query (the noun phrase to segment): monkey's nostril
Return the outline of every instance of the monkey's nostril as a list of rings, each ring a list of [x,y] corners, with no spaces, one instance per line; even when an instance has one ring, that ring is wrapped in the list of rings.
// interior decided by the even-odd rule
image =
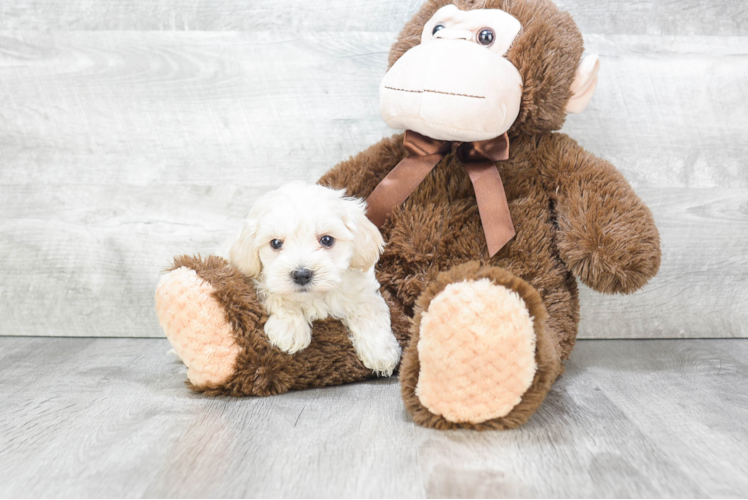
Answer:
[[[444,28],[434,32],[432,35],[434,39],[453,40],[459,40],[472,41],[474,38],[472,31],[460,29],[450,28]]]
[[[294,282],[299,285],[307,285],[311,280],[314,273],[310,270],[305,268],[301,268],[295,270],[291,272],[291,276]]]

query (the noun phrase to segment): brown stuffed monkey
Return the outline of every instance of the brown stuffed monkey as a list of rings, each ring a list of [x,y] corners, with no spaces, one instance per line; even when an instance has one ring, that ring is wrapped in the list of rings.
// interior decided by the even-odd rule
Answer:
[[[550,0],[429,0],[403,29],[389,55],[390,68],[381,86],[381,113],[389,125],[409,132],[385,139],[330,170],[318,182],[369,200],[369,216],[380,228],[387,245],[377,266],[377,276],[390,309],[393,329],[404,350],[399,374],[406,408],[417,424],[437,428],[507,429],[523,424],[541,404],[574,346],[579,319],[577,279],[601,293],[632,293],[656,274],[660,263],[659,235],[650,212],[615,167],[585,151],[571,137],[558,133],[568,112],[582,111],[595,91],[599,62],[596,56],[583,57],[583,39],[569,14],[560,12]],[[362,380],[374,375],[360,363],[342,323],[333,319],[314,322],[310,347],[290,356],[270,345],[262,329],[267,316],[259,302],[252,281],[219,257],[198,258],[179,256],[156,290],[156,307],[164,332],[188,368],[189,383],[196,391],[237,396],[259,396]]]

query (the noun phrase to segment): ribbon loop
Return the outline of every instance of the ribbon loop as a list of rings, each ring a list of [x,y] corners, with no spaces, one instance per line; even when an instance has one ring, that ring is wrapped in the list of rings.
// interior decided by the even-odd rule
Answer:
[[[462,143],[457,150],[458,157],[465,166],[476,194],[476,198],[490,256],[495,255],[515,234],[502,181],[495,162],[508,159],[509,147],[508,135],[506,133],[497,138],[469,143]],[[405,201],[452,147],[452,142],[433,139],[408,129],[404,137],[404,146],[409,155],[398,163],[395,167],[376,187],[367,200],[367,216],[377,227],[381,227],[392,210]]]
[[[406,150],[412,156],[426,156],[438,154],[443,156],[451,149],[451,142],[433,139],[411,130],[407,130],[404,135],[404,146]]]
[[[488,160],[495,162],[509,159],[509,143],[508,134],[504,133],[503,135],[490,140],[467,143],[463,143],[457,150],[458,157],[464,164],[470,162]]]

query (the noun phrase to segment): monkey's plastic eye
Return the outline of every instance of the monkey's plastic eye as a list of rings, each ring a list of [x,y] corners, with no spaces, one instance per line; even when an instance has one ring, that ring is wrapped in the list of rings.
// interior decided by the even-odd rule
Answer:
[[[332,247],[335,241],[335,239],[328,235],[324,235],[326,236],[321,237],[319,241],[321,245],[328,248]]]
[[[439,24],[435,26],[432,32],[432,36],[433,36],[439,31],[446,28],[444,27],[446,26]]]
[[[494,41],[495,35],[492,29],[484,29],[479,32],[477,39],[478,43],[484,46],[490,46]]]
[[[271,248],[277,250],[281,248],[283,244],[283,241],[278,239],[272,239],[270,243]]]

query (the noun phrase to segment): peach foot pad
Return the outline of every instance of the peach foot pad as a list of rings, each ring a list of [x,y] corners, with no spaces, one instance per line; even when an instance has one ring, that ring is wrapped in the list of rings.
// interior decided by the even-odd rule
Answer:
[[[191,383],[198,387],[216,387],[227,381],[235,372],[235,362],[239,352],[230,325],[226,322],[224,310],[212,295],[214,289],[209,283],[197,276],[195,271],[184,266],[170,272],[161,279],[156,290],[156,309],[160,324],[176,353],[188,368],[187,376]]]
[[[450,284],[432,300],[423,315],[417,349],[420,362],[420,370],[416,394],[423,405],[434,414],[456,423],[478,423],[505,416],[519,403],[532,382],[537,368],[535,357],[536,338],[531,317],[523,299],[515,292],[485,279]]]

